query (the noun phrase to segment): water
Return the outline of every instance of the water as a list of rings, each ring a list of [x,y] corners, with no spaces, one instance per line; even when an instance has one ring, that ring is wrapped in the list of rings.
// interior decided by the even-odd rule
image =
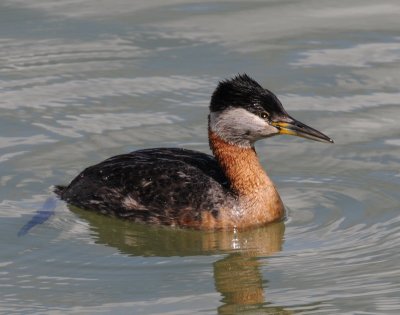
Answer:
[[[0,3],[0,293],[0,312],[6,314],[284,314],[398,314],[400,310],[400,207],[400,130],[398,105],[400,101],[400,26],[398,1],[266,1],[262,2],[136,1],[47,1],[5,0]],[[207,104],[217,81],[244,71],[277,94],[291,115],[333,137],[337,144],[329,145],[284,136],[262,141],[256,146],[262,163],[274,180],[288,209],[286,222],[244,232],[201,232],[135,225],[71,208],[60,202],[47,221],[18,237],[18,233],[51,194],[51,185],[66,183],[85,167],[112,155],[146,147],[176,146],[208,152],[206,125]]]

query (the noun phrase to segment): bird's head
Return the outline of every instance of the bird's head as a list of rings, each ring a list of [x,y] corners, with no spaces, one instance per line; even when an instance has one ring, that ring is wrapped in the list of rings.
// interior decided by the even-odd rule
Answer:
[[[320,132],[300,122],[293,118],[286,112],[278,98],[270,91],[262,87],[254,80],[245,74],[236,76],[232,79],[220,82],[212,96],[210,106],[209,126],[210,130],[224,140],[232,144],[244,147],[253,146],[254,142],[258,140],[280,134],[284,134],[297,136],[317,141],[324,142],[333,143],[332,139]]]

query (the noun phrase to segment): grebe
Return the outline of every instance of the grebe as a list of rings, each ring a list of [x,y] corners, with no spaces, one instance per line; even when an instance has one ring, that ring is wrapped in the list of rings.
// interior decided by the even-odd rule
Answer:
[[[209,145],[215,157],[204,153],[180,148],[157,148],[140,150],[112,157],[83,171],[67,186],[56,186],[55,191],[61,199],[74,206],[139,222],[203,229],[223,229],[244,228],[261,225],[282,219],[284,215],[284,206],[275,186],[260,164],[253,144],[258,140],[280,134],[294,135],[323,142],[334,143],[329,137],[289,116],[276,96],[270,91],[261,87],[255,80],[244,74],[219,83],[211,98],[208,121]]]

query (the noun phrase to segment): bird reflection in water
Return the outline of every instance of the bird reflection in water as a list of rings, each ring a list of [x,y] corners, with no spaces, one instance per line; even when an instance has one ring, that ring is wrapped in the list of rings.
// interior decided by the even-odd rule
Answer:
[[[260,257],[267,257],[281,250],[285,226],[283,222],[274,223],[263,227],[241,231],[196,231],[184,229],[168,229],[161,227],[126,222],[69,206],[72,212],[89,222],[91,228],[96,234],[96,243],[98,243],[117,248],[122,253],[134,256],[156,256],[160,257],[179,256],[189,256],[219,254],[227,253],[227,256],[213,263],[215,286],[222,296],[222,304],[218,309],[218,314],[235,314],[239,313],[254,314],[292,314],[292,312],[285,310],[281,307],[270,305],[264,293],[267,280],[262,277],[261,267],[265,262],[265,258],[260,262]]]
[[[218,309],[218,314],[233,314],[245,312],[247,314],[291,314],[291,312],[285,310],[281,307],[265,306],[267,305],[264,293],[264,286],[267,281],[263,279],[260,268],[262,264],[259,259],[260,256],[269,256],[281,250],[282,241],[284,229],[284,224],[282,222],[247,232],[245,235],[234,235],[235,239],[233,243],[238,251],[231,252],[224,258],[214,263],[214,276],[216,289],[222,294],[223,298],[222,300],[223,304]],[[228,248],[223,250],[232,251]]]

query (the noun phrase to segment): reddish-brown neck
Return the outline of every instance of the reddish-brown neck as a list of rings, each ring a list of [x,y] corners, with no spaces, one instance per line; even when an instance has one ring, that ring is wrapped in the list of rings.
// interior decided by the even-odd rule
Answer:
[[[216,134],[210,130],[209,133],[210,147],[224,172],[230,182],[231,189],[238,197],[238,204],[236,209],[227,209],[227,214],[237,227],[245,227],[264,224],[278,220],[282,218],[284,214],[284,207],[280,197],[273,183],[261,166],[254,148],[250,147],[242,147],[230,144],[222,139]]]
[[[262,188],[274,185],[263,169],[260,163],[254,148],[250,147],[241,147],[230,144],[222,139],[212,131],[209,131],[210,146],[214,155],[219,162],[226,175],[230,181],[232,190],[239,195],[248,195]]]

